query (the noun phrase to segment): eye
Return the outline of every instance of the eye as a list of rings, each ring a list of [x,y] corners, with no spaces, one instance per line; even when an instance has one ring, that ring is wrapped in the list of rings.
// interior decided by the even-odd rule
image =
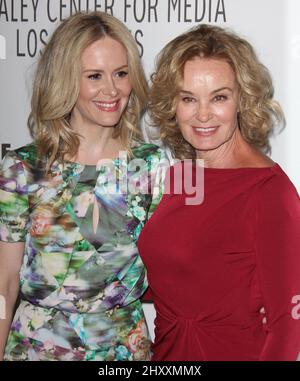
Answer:
[[[228,98],[227,96],[222,94],[219,94],[215,96],[214,99],[216,102],[223,102],[227,100]]]
[[[128,71],[122,70],[123,71],[118,71],[116,74],[117,77],[122,78],[126,78],[124,77],[128,76]]]
[[[88,76],[88,78],[92,80],[97,80],[101,78],[101,74],[99,73],[95,73]]]
[[[183,97],[181,98],[184,103],[191,103],[196,101],[195,98],[189,97]]]

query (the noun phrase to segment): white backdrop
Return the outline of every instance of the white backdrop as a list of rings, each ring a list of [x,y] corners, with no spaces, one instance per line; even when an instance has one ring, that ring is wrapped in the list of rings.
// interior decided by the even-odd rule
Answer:
[[[127,24],[137,41],[147,75],[151,73],[156,55],[169,40],[194,25],[201,23],[213,23],[232,28],[252,42],[264,64],[270,69],[275,87],[275,97],[282,105],[286,115],[287,125],[284,131],[272,138],[272,158],[282,166],[296,186],[300,190],[300,70],[300,0],[0,0],[0,141],[1,155],[4,155],[7,149],[15,148],[31,141],[26,126],[34,66],[39,56],[41,47],[47,42],[48,37],[61,20],[77,10],[99,10],[111,13]],[[146,305],[145,311],[153,336],[153,325],[154,311],[152,305]]]

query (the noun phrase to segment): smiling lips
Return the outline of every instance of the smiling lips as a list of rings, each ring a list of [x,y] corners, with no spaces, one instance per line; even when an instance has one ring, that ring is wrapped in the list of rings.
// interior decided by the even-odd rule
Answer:
[[[95,101],[94,103],[99,110],[109,112],[114,112],[118,110],[119,106],[119,100],[112,102],[97,102]]]
[[[214,126],[212,127],[193,127],[194,132],[198,135],[203,136],[210,136],[214,134],[217,130],[219,126]]]

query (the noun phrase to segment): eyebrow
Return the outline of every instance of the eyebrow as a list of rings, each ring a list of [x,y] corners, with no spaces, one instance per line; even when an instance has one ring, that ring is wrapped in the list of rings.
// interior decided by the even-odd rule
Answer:
[[[101,73],[105,70],[93,69],[85,69],[84,68],[83,73],[88,72],[94,72]],[[123,65],[115,69],[114,70],[114,71],[118,71],[123,69],[128,68],[128,65]]]
[[[230,90],[228,91],[233,92],[233,90],[229,87],[224,86],[226,87],[222,87],[212,91],[211,94],[214,94],[221,91],[226,90]],[[180,90],[180,93],[182,93],[190,95],[194,95],[194,93],[190,91],[184,90]]]

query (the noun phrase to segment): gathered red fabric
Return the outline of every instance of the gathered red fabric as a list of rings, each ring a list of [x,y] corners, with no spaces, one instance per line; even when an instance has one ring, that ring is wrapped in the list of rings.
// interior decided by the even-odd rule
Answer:
[[[299,197],[296,190],[280,166],[277,164],[270,168],[204,169],[204,201],[199,205],[185,205],[186,194],[165,194],[154,213],[146,224],[138,240],[140,254],[146,266],[151,293],[157,313],[155,321],[155,341],[153,347],[153,360],[165,361],[180,360],[204,361],[209,360],[296,360],[300,350],[300,320],[293,312],[295,296],[300,294],[300,206]],[[261,306],[266,310],[267,324],[262,324]],[[174,179],[171,166],[171,184]]]

